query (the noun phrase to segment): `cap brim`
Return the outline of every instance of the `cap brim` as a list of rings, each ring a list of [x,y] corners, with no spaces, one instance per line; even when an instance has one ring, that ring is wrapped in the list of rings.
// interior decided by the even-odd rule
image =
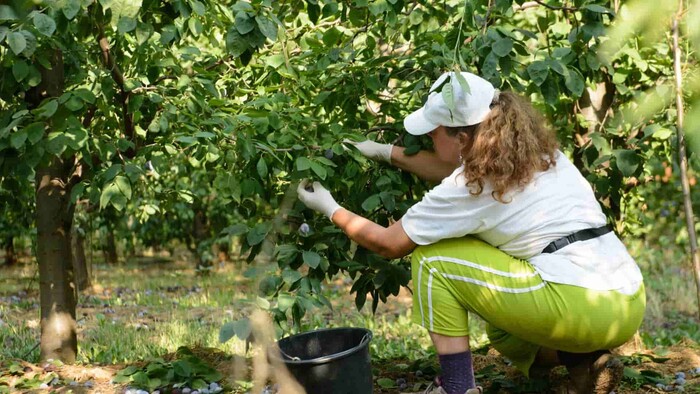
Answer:
[[[404,120],[404,126],[406,130],[409,134],[416,135],[422,135],[426,134],[430,132],[439,126],[432,123],[427,120],[424,113],[424,108],[421,108],[407,116]]]

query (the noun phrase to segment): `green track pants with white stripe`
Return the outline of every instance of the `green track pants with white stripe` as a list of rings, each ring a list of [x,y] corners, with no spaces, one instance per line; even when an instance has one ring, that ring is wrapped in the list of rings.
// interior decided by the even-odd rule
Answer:
[[[432,245],[420,246],[412,253],[413,303],[413,321],[432,332],[447,336],[468,336],[468,313],[475,313],[488,323],[487,333],[493,347],[513,362],[514,366],[527,375],[540,347],[579,353],[611,348],[621,345],[634,335],[642,321],[646,304],[643,284],[634,295],[627,295],[614,291],[601,291],[543,281],[529,262],[515,258],[473,237],[442,240]]]

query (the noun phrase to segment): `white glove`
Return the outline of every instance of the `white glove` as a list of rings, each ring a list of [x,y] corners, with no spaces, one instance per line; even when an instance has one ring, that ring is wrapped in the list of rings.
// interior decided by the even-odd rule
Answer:
[[[393,145],[391,144],[384,144],[375,142],[370,140],[366,140],[361,142],[357,142],[346,139],[342,142],[355,146],[360,152],[364,156],[368,158],[373,160],[384,161],[391,164],[391,156]]]
[[[342,207],[337,203],[328,190],[323,187],[319,182],[314,182],[311,184],[309,180],[306,179],[301,181],[297,189],[299,199],[309,208],[324,214],[330,219],[335,211]]]

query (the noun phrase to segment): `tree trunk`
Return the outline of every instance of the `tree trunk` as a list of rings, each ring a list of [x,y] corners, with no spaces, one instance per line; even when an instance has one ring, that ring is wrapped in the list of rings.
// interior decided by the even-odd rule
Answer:
[[[212,245],[207,242],[209,237],[209,231],[210,231],[208,218],[204,209],[200,207],[195,209],[195,214],[194,218],[193,229],[197,259],[197,270],[203,273],[207,273],[212,266],[213,262],[212,251],[211,252]]]
[[[75,314],[76,302],[73,275],[71,245],[71,231],[74,209],[70,201],[74,158],[59,157],[46,153],[36,169],[36,187],[35,194],[36,202],[37,258],[39,266],[41,320],[40,360],[57,359],[67,363],[75,362],[77,353],[77,343]],[[42,83],[27,93],[26,100],[31,108],[35,108],[46,98],[59,96],[63,93],[64,83],[64,71],[62,53],[58,50],[54,50],[49,59],[51,65],[50,69],[37,65],[41,73]]]
[[[84,247],[85,237],[83,232],[74,227],[72,235],[73,261],[73,269],[78,292],[85,290],[90,286],[90,279]]]
[[[107,236],[105,250],[105,258],[107,264],[114,265],[118,264],[118,257],[114,232],[114,229],[110,226],[108,226],[107,231]]]
[[[690,187],[688,176],[688,163],[686,152],[684,126],[684,107],[682,87],[683,87],[681,58],[681,51],[679,43],[679,28],[680,22],[683,16],[683,2],[679,2],[679,8],[673,20],[672,29],[674,57],[674,70],[676,90],[677,132],[678,159],[679,163],[684,205],[686,224],[688,232],[690,247],[690,255],[695,276],[697,301],[698,305],[698,316],[700,316],[700,254],[698,247]]]
[[[70,198],[69,170],[61,158],[51,157],[48,163],[41,164],[36,170],[37,256],[39,262],[41,318],[40,360],[57,359],[67,363],[74,363],[77,353],[77,343],[75,319],[76,291],[73,275],[71,244],[71,229],[73,210]]]
[[[14,246],[14,236],[7,236],[5,242],[4,246],[5,252],[5,266],[11,266],[17,263],[17,257],[16,252]]]

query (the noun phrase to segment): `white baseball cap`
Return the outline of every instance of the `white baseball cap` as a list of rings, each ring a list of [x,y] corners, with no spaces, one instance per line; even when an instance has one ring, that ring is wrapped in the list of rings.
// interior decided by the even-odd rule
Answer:
[[[491,83],[480,77],[471,73],[465,72],[460,73],[468,85],[468,90],[463,88],[455,72],[446,72],[438,78],[431,87],[428,99],[424,106],[406,117],[404,121],[404,126],[408,133],[415,135],[427,134],[439,126],[458,127],[474,125],[482,122],[490,112],[490,106],[497,92]],[[452,86],[454,109],[451,111],[442,93],[436,90],[442,86],[448,77]]]

